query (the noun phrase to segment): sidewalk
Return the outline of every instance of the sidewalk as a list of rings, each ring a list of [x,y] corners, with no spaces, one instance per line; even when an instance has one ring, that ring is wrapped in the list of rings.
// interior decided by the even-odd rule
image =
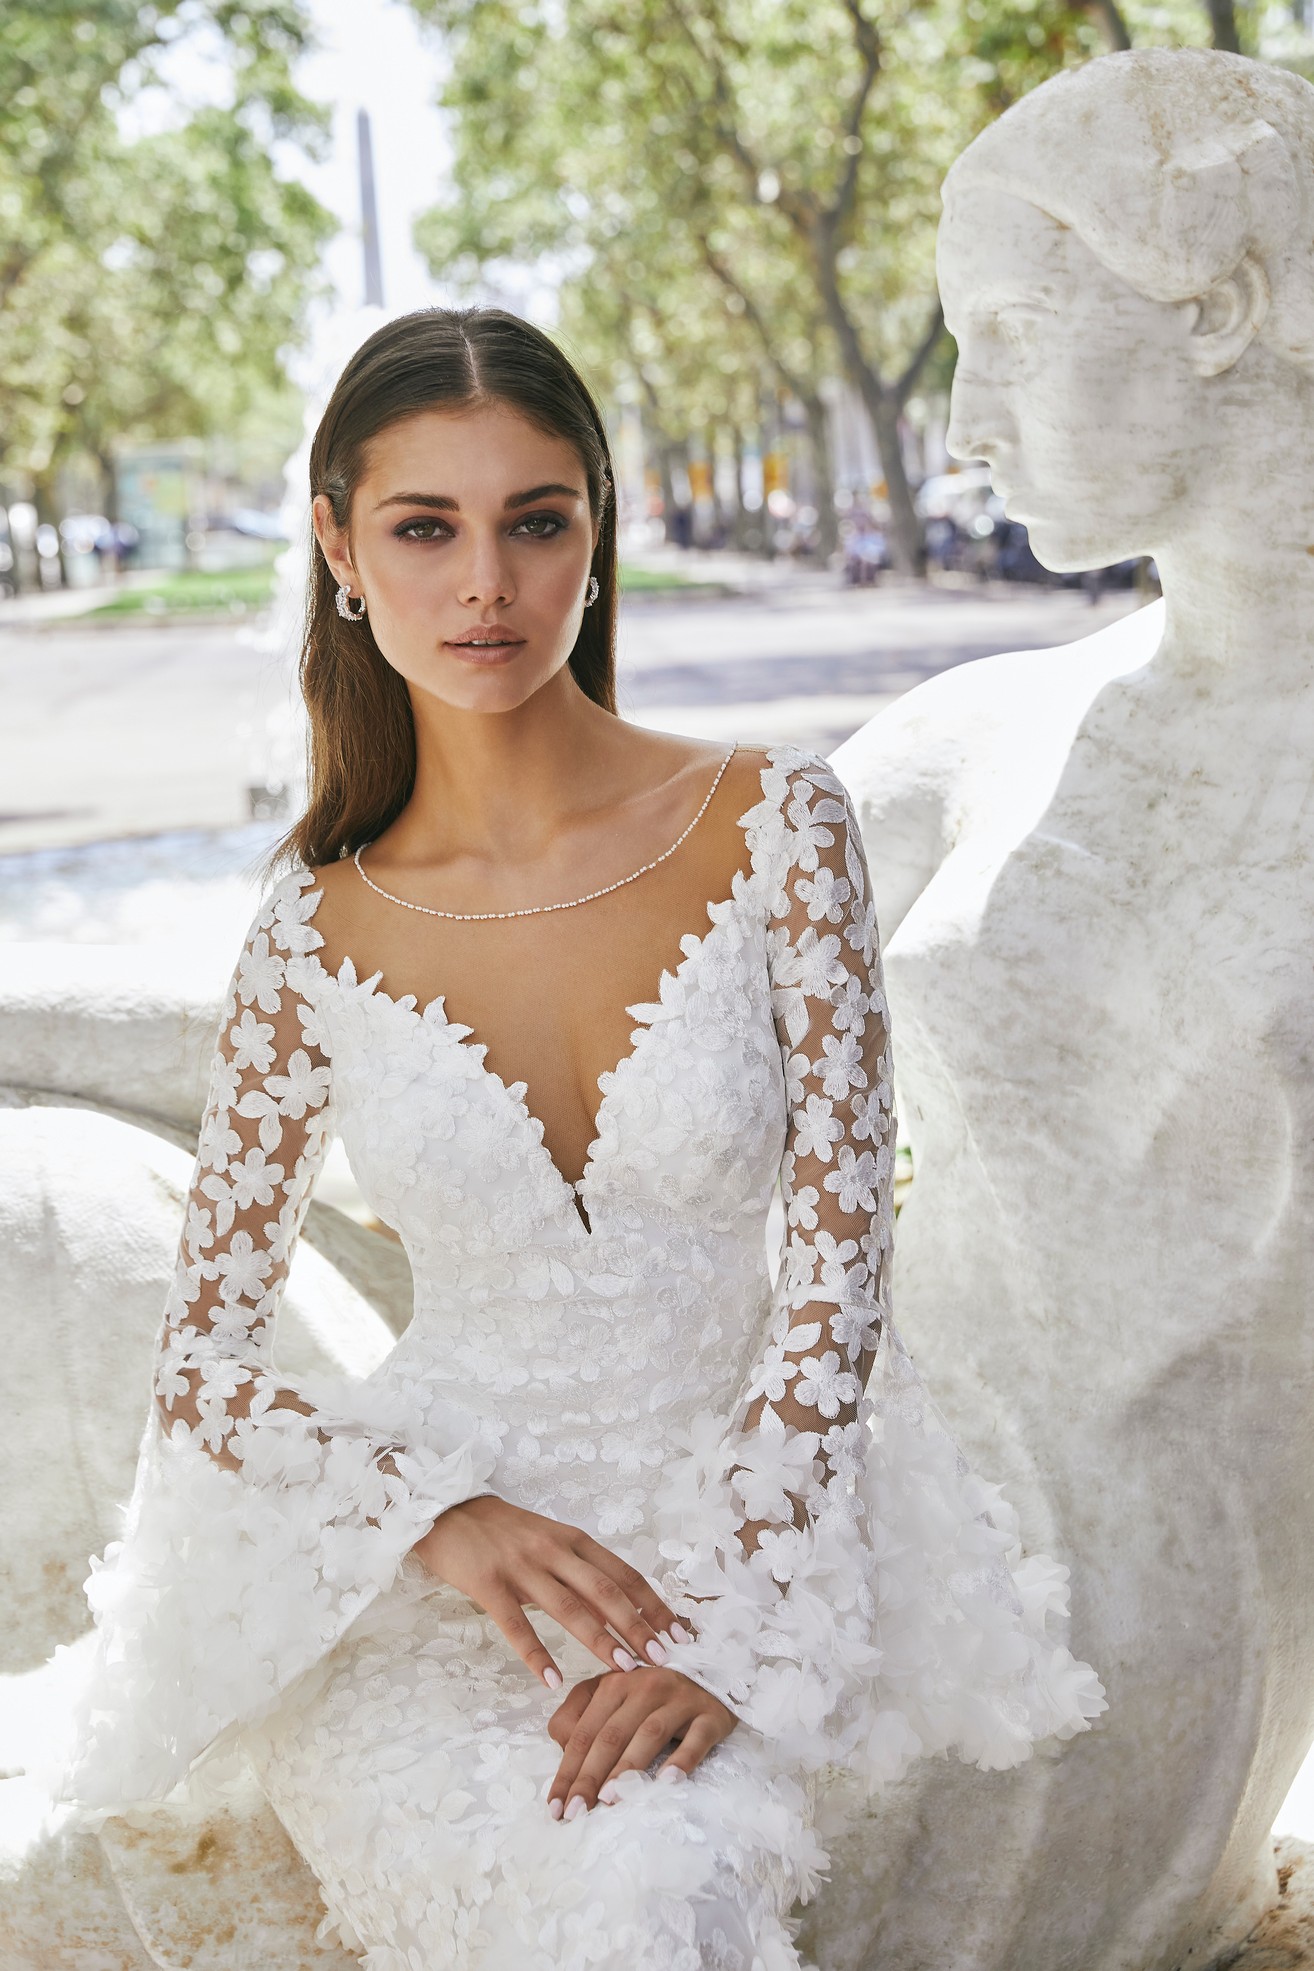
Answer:
[[[80,588],[62,588],[0,597],[0,630],[33,628],[49,622],[75,618],[111,600],[118,592],[118,584],[106,583]]]

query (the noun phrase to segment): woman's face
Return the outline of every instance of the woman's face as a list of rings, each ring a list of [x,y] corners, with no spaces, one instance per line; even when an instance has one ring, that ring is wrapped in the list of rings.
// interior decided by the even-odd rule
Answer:
[[[507,712],[524,703],[565,665],[578,635],[596,540],[582,461],[568,441],[544,432],[502,403],[475,409],[419,412],[384,429],[367,446],[366,469],[353,497],[348,534],[334,527],[327,496],[315,499],[314,528],[333,574],[366,600],[374,637],[383,656],[413,687],[456,709]]]
[[[1188,358],[1194,310],[1146,299],[1100,263],[1075,233],[1024,201],[969,179],[951,188],[938,238],[937,265],[946,318],[959,349],[947,443],[955,457],[986,460],[1008,516],[1025,523],[1038,559],[1056,572],[1088,569],[1163,548],[1186,508],[1198,505],[1209,449],[1204,389]]]

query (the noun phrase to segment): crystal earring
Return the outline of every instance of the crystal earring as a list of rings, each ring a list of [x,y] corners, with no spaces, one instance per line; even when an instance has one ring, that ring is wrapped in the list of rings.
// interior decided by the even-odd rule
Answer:
[[[600,588],[597,576],[591,576],[585,602],[586,607],[590,606],[596,601]]]
[[[358,621],[366,615],[366,600],[362,594],[358,599],[359,607],[354,609],[349,605],[353,599],[350,591],[345,584],[339,584],[336,594],[336,605],[339,615],[350,621]]]

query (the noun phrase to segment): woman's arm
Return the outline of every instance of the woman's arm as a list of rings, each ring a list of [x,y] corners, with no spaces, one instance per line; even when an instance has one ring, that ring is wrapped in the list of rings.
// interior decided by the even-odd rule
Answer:
[[[699,1634],[676,1658],[681,1671],[808,1765],[841,1755],[845,1712],[879,1659],[872,1640],[874,1555],[857,1481],[865,1468],[871,1412],[863,1393],[888,1312],[893,1222],[894,1112],[888,1022],[875,914],[858,823],[847,794],[824,762],[807,760],[787,773],[769,807],[778,817],[768,910],[768,966],[787,1097],[786,1143],[782,1169],[786,1232],[768,1339],[722,1447],[721,1471],[710,1476],[698,1516],[668,1514],[662,1549],[677,1565],[664,1584],[669,1599],[686,1594]]]
[[[225,1728],[254,1718],[322,1655],[375,1596],[390,1586],[414,1545],[449,1507],[487,1492],[500,1447],[497,1433],[457,1404],[430,1405],[421,1417],[384,1389],[332,1374],[281,1376],[272,1359],[275,1322],[308,1197],[330,1138],[333,1088],[330,1042],[316,1015],[307,957],[321,941],[309,921],[318,898],[305,871],[288,876],[265,899],[242,948],[225,1003],[177,1261],[153,1364],[156,1430],[145,1441],[124,1539],[111,1545],[86,1586],[99,1633],[65,1797],[114,1806],[161,1797]]]

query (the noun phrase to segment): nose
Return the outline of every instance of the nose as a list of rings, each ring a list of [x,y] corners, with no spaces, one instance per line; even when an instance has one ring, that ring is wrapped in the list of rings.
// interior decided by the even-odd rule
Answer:
[[[1016,427],[1000,381],[978,367],[961,352],[951,388],[950,413],[945,443],[950,454],[961,461],[980,459],[994,460],[1000,452],[1016,442]]]
[[[461,602],[469,607],[480,608],[509,604],[514,599],[515,589],[504,542],[498,531],[483,532],[473,528],[467,538],[467,551],[458,579],[458,591]]]

